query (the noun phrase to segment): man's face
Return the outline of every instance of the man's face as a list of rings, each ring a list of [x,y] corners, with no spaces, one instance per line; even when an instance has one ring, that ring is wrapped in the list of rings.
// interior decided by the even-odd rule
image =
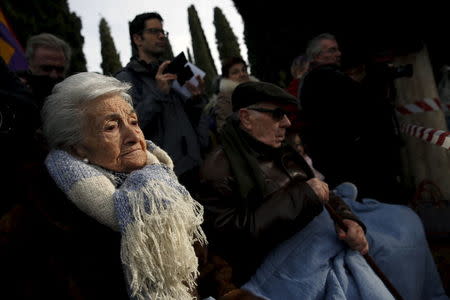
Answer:
[[[133,38],[138,50],[139,58],[150,61],[161,56],[166,49],[167,43],[167,39],[163,31],[163,27],[161,22],[157,19],[148,19],[145,23],[145,27],[141,34],[134,34]]]
[[[322,40],[321,43],[321,50],[320,52],[314,59],[315,62],[320,65],[327,64],[335,64],[340,65],[341,57],[341,53],[338,46],[337,42],[333,40]]]
[[[62,50],[45,47],[36,48],[34,56],[30,59],[29,64],[30,71],[34,75],[44,76],[48,76],[54,79],[62,79],[65,77],[65,73],[66,59]]]
[[[281,118],[276,118],[273,113],[269,112],[258,111],[258,109],[269,110],[281,109],[281,107],[272,103],[261,103],[249,107],[241,109],[239,113],[242,128],[256,139],[261,142],[274,148],[279,148],[284,140],[286,135],[286,128],[290,127],[291,124],[288,118],[285,114],[281,114]]]

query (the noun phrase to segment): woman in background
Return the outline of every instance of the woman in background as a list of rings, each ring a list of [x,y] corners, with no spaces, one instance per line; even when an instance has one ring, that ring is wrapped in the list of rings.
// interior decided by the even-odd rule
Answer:
[[[224,62],[222,69],[222,78],[220,82],[220,87],[217,102],[215,109],[217,129],[219,131],[224,124],[228,116],[232,115],[231,95],[236,87],[241,83],[251,81],[260,81],[252,76],[248,75],[247,65],[243,59],[239,57],[233,57]]]

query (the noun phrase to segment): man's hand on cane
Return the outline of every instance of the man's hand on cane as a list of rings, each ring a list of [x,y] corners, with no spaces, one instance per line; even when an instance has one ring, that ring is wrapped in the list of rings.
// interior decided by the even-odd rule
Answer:
[[[339,239],[345,241],[351,249],[359,251],[363,255],[368,253],[369,246],[363,229],[357,222],[348,219],[344,219],[343,222],[347,227],[346,232],[336,224],[336,231]],[[319,198],[322,203],[328,202],[329,198],[329,192],[328,185],[324,182],[316,178],[312,178],[305,182],[314,190],[314,191]]]
[[[356,222],[352,220],[348,219],[344,219],[343,222],[347,227],[347,231],[345,231],[336,224],[336,231],[340,240],[344,240],[348,245],[351,249],[359,251],[363,255],[367,254],[369,249],[368,241],[367,240],[364,231],[360,225]]]

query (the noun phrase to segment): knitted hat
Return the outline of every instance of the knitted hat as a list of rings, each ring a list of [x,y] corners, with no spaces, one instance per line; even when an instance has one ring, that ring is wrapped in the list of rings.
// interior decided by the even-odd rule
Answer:
[[[295,97],[291,95],[287,92],[279,87],[273,84],[265,82],[246,82],[237,86],[232,95],[232,107],[233,113],[241,108],[247,107],[254,104],[264,102],[269,102],[277,104],[293,104],[297,105],[298,101]]]

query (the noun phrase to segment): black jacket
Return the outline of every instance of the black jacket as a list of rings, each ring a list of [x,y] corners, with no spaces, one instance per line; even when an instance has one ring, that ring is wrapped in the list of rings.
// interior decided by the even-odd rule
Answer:
[[[308,154],[314,160],[314,165],[325,177],[327,182],[332,186],[347,181],[355,183],[363,197],[373,197],[381,200],[384,192],[389,193],[389,189],[395,181],[394,168],[398,143],[394,134],[391,109],[385,99],[377,98],[374,93],[364,84],[353,80],[348,76],[340,71],[337,65],[322,65],[313,69],[305,76],[301,90],[300,98],[305,124],[301,132]]]
[[[211,248],[231,263],[233,270],[233,278],[238,286],[246,282],[255,271],[269,251],[304,227],[323,210],[321,202],[306,181],[313,177],[312,171],[302,157],[290,147],[285,147],[274,157],[270,151],[261,154],[258,158],[259,165],[263,173],[266,189],[265,194],[262,198],[251,201],[243,201],[240,196],[236,180],[225,152],[221,148],[214,151],[206,158],[202,171],[202,187],[199,201],[205,207],[205,221],[204,225]],[[358,221],[345,204],[335,196],[331,202],[342,217]]]

